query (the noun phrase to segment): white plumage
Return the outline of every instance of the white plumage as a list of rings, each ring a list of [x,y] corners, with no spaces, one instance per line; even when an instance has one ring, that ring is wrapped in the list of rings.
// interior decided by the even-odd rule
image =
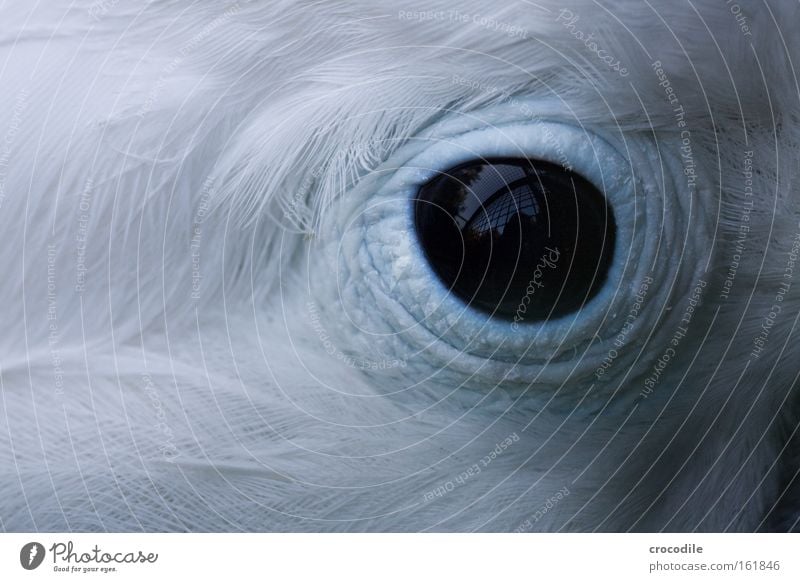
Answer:
[[[800,15],[790,4],[739,1],[748,29],[725,2],[649,3],[640,1],[511,3],[497,9],[480,2],[344,2],[125,3],[93,1],[36,5],[15,1],[4,4],[0,42],[0,256],[3,335],[0,339],[0,527],[9,530],[660,530],[787,529],[798,517],[790,484],[796,470],[796,322],[800,285],[792,280],[761,356],[749,358],[785,274],[800,221],[797,192],[800,38],[789,27]],[[622,385],[618,399],[585,398],[589,381],[566,380],[565,389],[520,396],[517,385],[484,391],[492,367],[467,380],[476,357],[437,380],[433,355],[411,359],[344,325],[334,314],[357,308],[342,295],[317,293],[337,285],[321,256],[338,203],[435,123],[525,98],[537,115],[585,126],[593,131],[642,135],[664,144],[681,143],[675,112],[653,68],[659,60],[684,110],[710,215],[701,226],[713,233],[703,313],[678,361],[666,369],[655,393],[632,412],[624,393],[638,394],[663,346],[655,345],[636,365],[611,368]],[[741,243],[742,210],[749,194],[742,174],[751,150],[753,207],[746,241]],[[580,28],[628,69],[623,77],[574,33]],[[667,328],[691,291],[688,285],[659,317]],[[737,265],[727,298],[720,293],[735,257]],[[363,360],[389,362],[382,369],[364,370]],[[682,245],[684,233],[672,233],[664,245]],[[567,29],[561,10],[580,17]],[[662,266],[679,274],[684,262]]]

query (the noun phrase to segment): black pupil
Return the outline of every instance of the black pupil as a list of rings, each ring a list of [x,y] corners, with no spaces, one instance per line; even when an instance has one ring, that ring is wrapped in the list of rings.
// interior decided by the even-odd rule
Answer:
[[[595,295],[605,282],[613,254],[616,229],[613,214],[605,198],[591,182],[562,166],[538,160],[519,158],[499,158],[470,161],[448,170],[422,185],[415,203],[415,228],[428,260],[442,281],[465,302],[496,317],[522,322],[539,321],[575,312]]]

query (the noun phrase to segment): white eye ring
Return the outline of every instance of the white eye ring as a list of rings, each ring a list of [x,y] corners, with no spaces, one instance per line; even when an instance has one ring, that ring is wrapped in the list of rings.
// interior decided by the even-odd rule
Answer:
[[[623,142],[561,122],[514,122],[478,126],[456,135],[429,133],[413,140],[413,154],[402,159],[402,166],[391,160],[340,205],[335,249],[330,246],[325,260],[336,269],[338,301],[343,305],[348,324],[354,324],[366,342],[388,342],[384,351],[411,360],[430,351],[450,350],[447,365],[497,374],[496,363],[503,366],[506,381],[512,376],[530,379],[535,371],[537,382],[561,383],[568,376],[592,375],[608,349],[602,338],[613,338],[625,323],[625,316],[642,281],[650,280],[652,291],[644,302],[657,306],[652,309],[643,308],[627,338],[634,340],[638,333],[655,328],[672,296],[682,294],[695,278],[697,264],[685,269],[688,257],[680,254],[692,237],[700,247],[708,232],[701,228],[689,228],[689,218],[703,220],[705,209],[697,204],[693,217],[680,192],[680,161],[662,155],[647,136],[627,136]],[[421,185],[446,169],[471,160],[491,157],[524,157],[566,165],[593,183],[605,197],[613,212],[617,226],[613,260],[603,288],[577,312],[557,319],[530,323],[512,330],[509,322],[468,307],[443,285],[429,264],[415,234],[413,202]],[[673,244],[676,236],[682,237],[682,245]],[[664,174],[663,185],[653,178]]]

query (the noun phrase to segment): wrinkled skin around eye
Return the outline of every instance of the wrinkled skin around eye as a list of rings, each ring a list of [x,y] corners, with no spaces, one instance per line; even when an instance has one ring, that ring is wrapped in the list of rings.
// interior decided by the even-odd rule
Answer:
[[[649,305],[673,301],[689,292],[692,279],[701,280],[710,237],[708,210],[698,205],[689,224],[683,210],[664,215],[664,206],[681,207],[672,176],[667,175],[662,192],[652,179],[651,168],[669,172],[677,167],[676,161],[657,158],[654,144],[632,137],[624,145],[641,149],[642,155],[627,160],[606,140],[562,124],[550,123],[500,122],[495,108],[492,125],[483,125],[480,114],[472,114],[476,128],[456,137],[439,128],[414,140],[431,146],[409,160],[401,149],[397,154],[401,162],[388,161],[399,168],[382,184],[366,181],[363,200],[356,191],[328,219],[322,239],[332,241],[311,267],[316,275],[308,277],[314,296],[337,308],[328,317],[338,317],[337,325],[351,327],[349,347],[363,352],[377,343],[392,347],[390,352],[423,367],[421,378],[459,373],[451,382],[489,389],[529,389],[533,377],[541,397],[544,385],[563,386],[591,378],[608,348],[597,337],[613,337],[625,328],[626,342],[643,343],[638,334],[652,331],[666,315]],[[560,318],[520,326],[469,308],[437,278],[427,261],[416,237],[409,207],[417,188],[438,171],[476,156],[519,155],[543,160],[565,150],[570,152],[569,164],[602,187],[620,225],[615,259],[602,292],[578,311]],[[634,328],[625,311],[644,284],[652,288],[641,319]],[[659,242],[681,237],[684,245],[667,248]],[[680,261],[685,270],[678,274],[672,267]],[[538,395],[529,394],[525,398],[530,404]],[[651,236],[656,226],[661,230],[659,236]]]
[[[750,36],[741,32],[724,2],[694,2],[697,12],[618,0],[610,13],[588,2],[503,5],[462,2],[462,11],[516,24],[524,33],[420,17],[420,11],[449,8],[448,2],[419,3],[400,14],[392,4],[356,1],[341,5],[242,3],[228,9],[205,5],[178,15],[175,3],[4,7],[0,107],[0,290],[4,327],[0,353],[0,527],[7,530],[508,531],[785,531],[797,526],[796,348],[798,223],[797,98],[790,62],[800,62],[799,46],[777,24],[797,21],[793,5],[757,12]],[[603,287],[579,310],[542,321],[501,319],[469,307],[437,278],[414,231],[413,201],[419,188],[439,172],[475,158],[532,158],[569,167],[597,187],[615,215],[614,255]],[[579,36],[595,31],[606,60]]]

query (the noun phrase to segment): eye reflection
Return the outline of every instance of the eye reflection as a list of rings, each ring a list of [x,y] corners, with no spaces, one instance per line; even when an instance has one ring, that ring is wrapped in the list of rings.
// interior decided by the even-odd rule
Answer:
[[[469,305],[497,317],[517,321],[538,321],[575,312],[596,294],[605,281],[612,260],[616,229],[613,214],[604,197],[593,184],[574,172],[553,163],[523,158],[496,158],[470,161],[445,171],[420,187],[415,204],[415,228],[428,261],[443,283]]]

